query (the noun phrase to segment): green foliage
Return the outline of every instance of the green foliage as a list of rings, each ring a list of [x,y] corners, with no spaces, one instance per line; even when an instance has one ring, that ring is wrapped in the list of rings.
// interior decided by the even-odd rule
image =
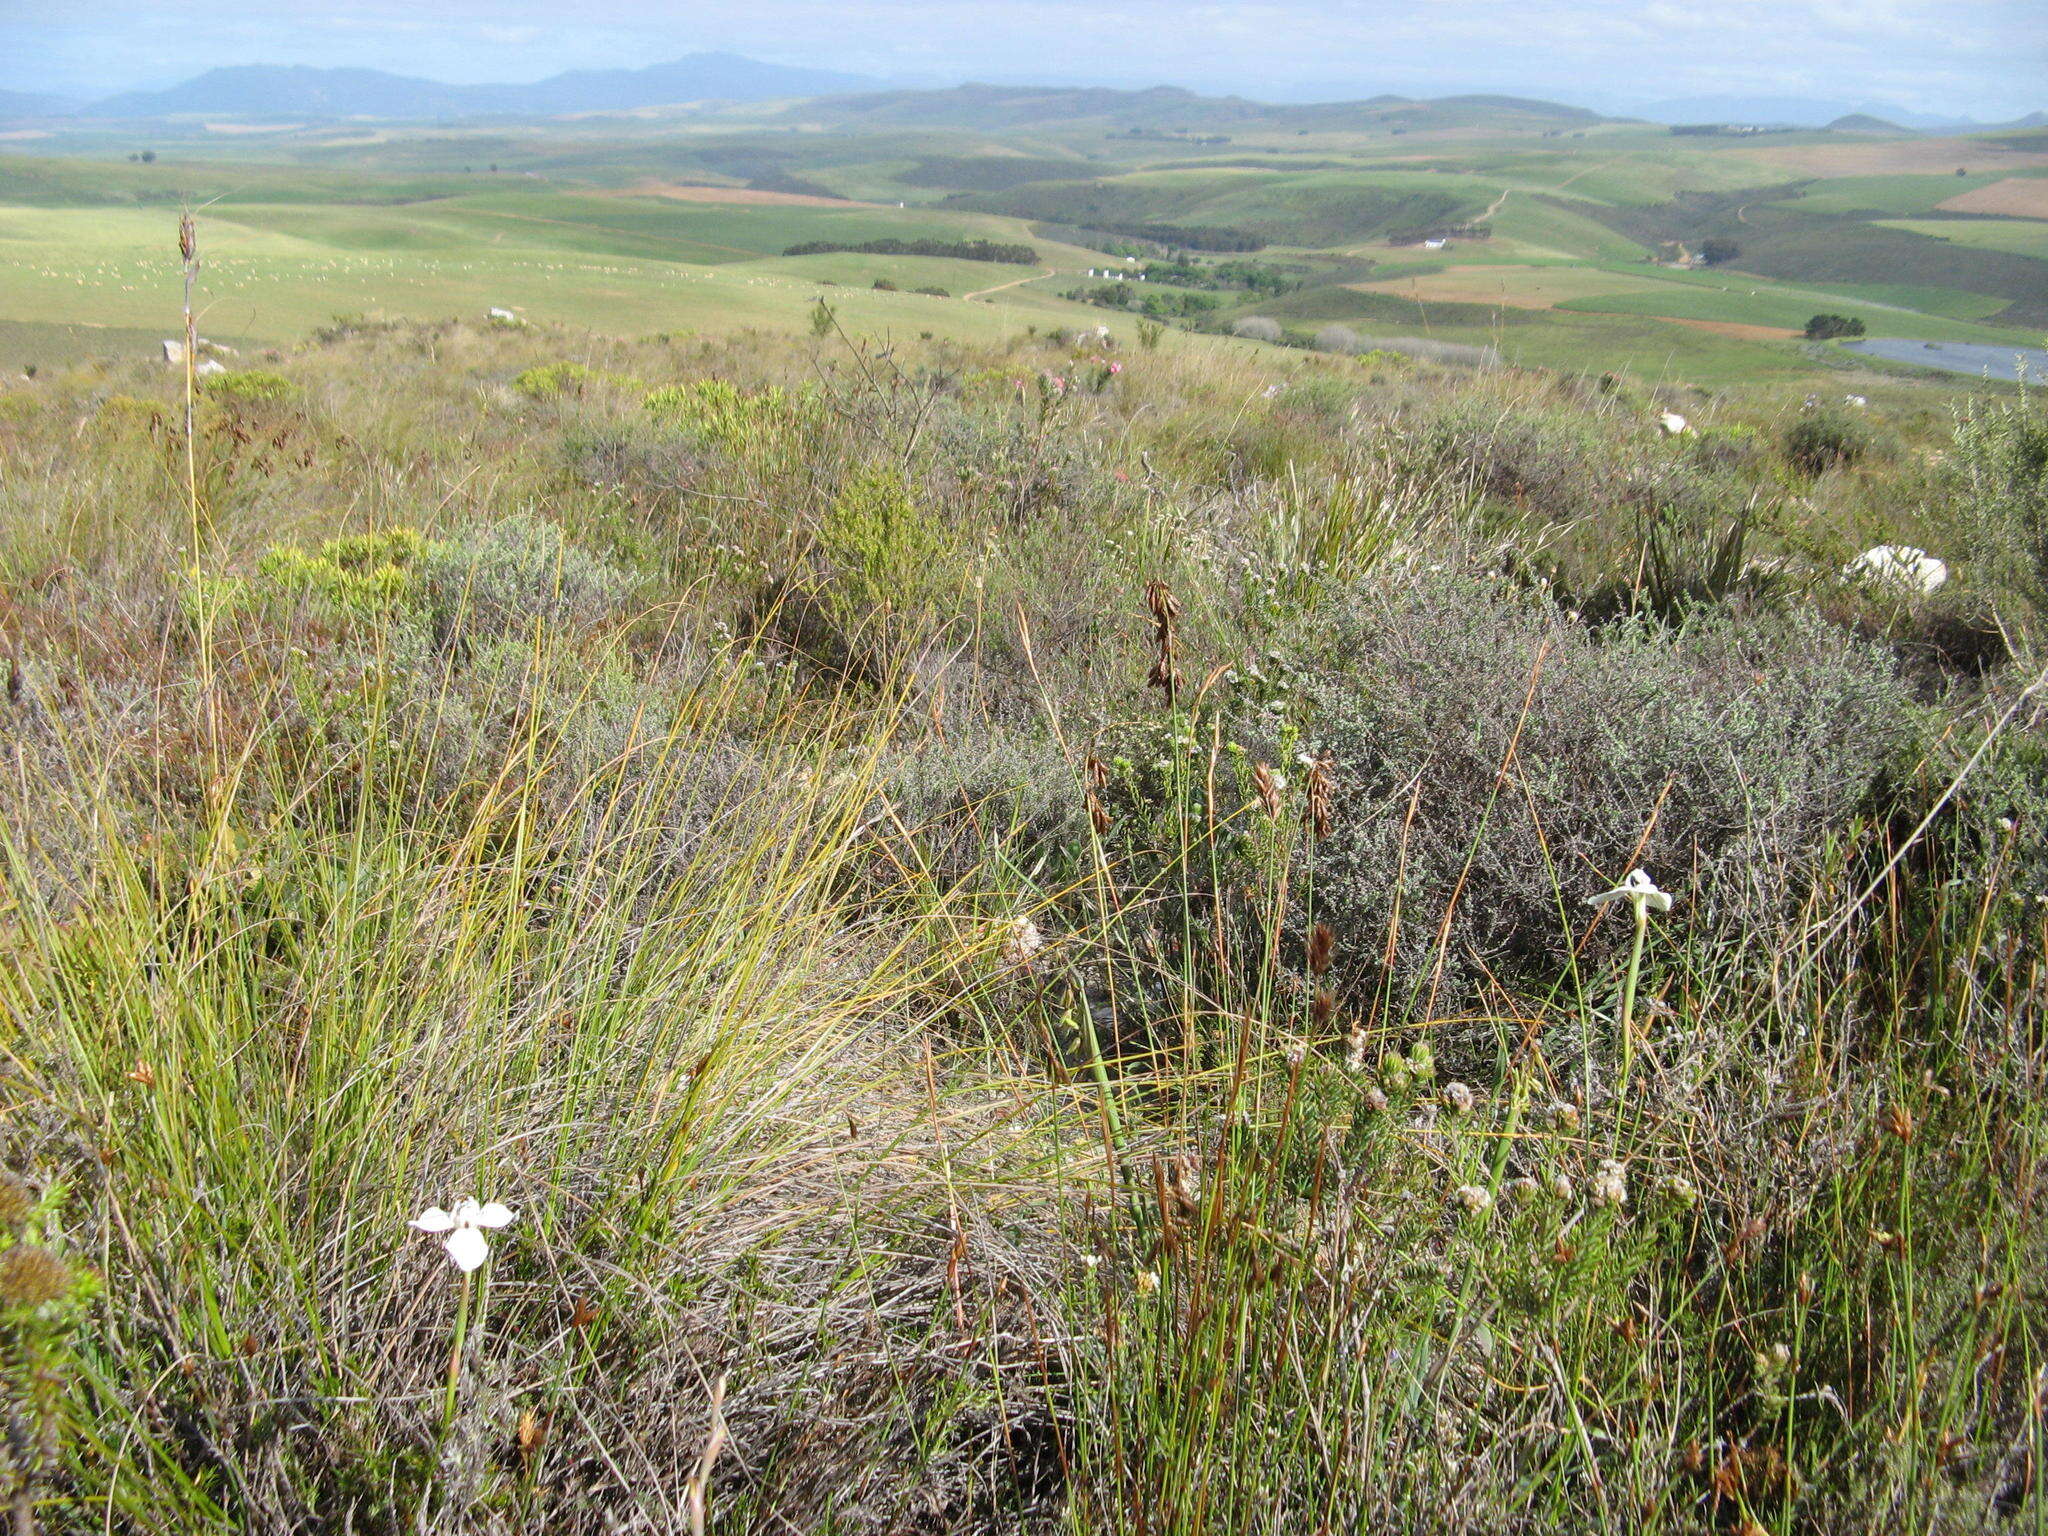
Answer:
[[[1037,251],[1029,245],[1000,243],[981,240],[964,241],[883,239],[850,244],[827,241],[807,242],[789,247],[782,253],[789,257],[841,252],[932,257],[1017,265],[1036,265],[1040,259]]]
[[[491,524],[479,532],[429,546],[420,554],[419,571],[423,607],[437,634],[446,637],[482,638],[528,634],[536,628],[574,633],[617,619],[631,593],[626,574],[567,541],[559,526],[522,513]]]
[[[275,548],[265,554],[258,565],[260,588],[355,617],[366,617],[408,604],[418,595],[422,564],[434,555],[437,547],[412,528],[395,528],[326,540],[311,550],[291,546]]]
[[[1855,465],[1878,447],[1877,437],[1870,425],[1859,415],[1832,405],[1805,411],[1785,426],[1780,444],[1787,460],[1802,473],[1815,477],[1835,468]]]
[[[66,1450],[79,1428],[66,1397],[84,1369],[83,1348],[88,1309],[99,1288],[92,1273],[63,1254],[60,1189],[38,1198],[25,1180],[0,1167],[0,1495],[18,1518],[55,1493]]]
[[[723,379],[700,379],[683,385],[665,386],[647,394],[642,405],[657,423],[694,430],[733,452],[740,452],[796,427],[809,407],[805,397],[774,388],[748,393]]]
[[[2037,615],[2048,615],[2048,418],[2035,391],[2028,391],[2013,402],[1972,401],[1956,422],[1945,476],[1976,553],[1994,575],[1994,582],[2026,593]]]
[[[514,389],[533,400],[550,400],[566,395],[573,396],[582,394],[587,385],[599,376],[585,365],[571,361],[558,361],[529,368],[516,375],[512,382]]]
[[[1822,313],[1813,315],[1806,323],[1803,334],[1807,340],[1823,340],[1860,337],[1866,334],[1866,327],[1862,319],[1831,313]]]
[[[204,381],[205,391],[214,398],[244,404],[280,404],[297,398],[302,392],[296,384],[280,374],[258,369],[232,370],[211,376]]]

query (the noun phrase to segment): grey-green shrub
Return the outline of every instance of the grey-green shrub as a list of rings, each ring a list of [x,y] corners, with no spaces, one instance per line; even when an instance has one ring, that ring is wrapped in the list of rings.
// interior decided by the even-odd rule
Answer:
[[[1912,708],[1888,661],[1873,649],[1809,617],[1749,620],[1716,614],[1678,630],[1627,621],[1594,631],[1537,595],[1494,580],[1447,576],[1401,586],[1371,585],[1319,621],[1320,668],[1308,687],[1311,739],[1336,754],[1341,816],[1318,855],[1317,900],[1353,953],[1380,954],[1399,897],[1398,973],[1408,981],[1431,973],[1447,905],[1457,893],[1443,969],[1453,981],[1491,974],[1545,981],[1566,973],[1585,914],[1579,901],[1640,865],[1681,898],[1687,926],[1756,930],[1792,904],[1815,853],[1848,822],[1882,770],[1914,734]]]
[[[1283,338],[1284,332],[1279,323],[1267,317],[1252,316],[1239,319],[1232,326],[1232,333],[1241,338],[1270,343],[1279,343]]]
[[[502,521],[477,534],[456,536],[436,544],[423,563],[426,611],[441,635],[493,636],[526,630],[536,623],[573,628],[592,626],[618,615],[630,593],[627,578],[610,564],[569,543],[557,526],[523,513]]]
[[[1318,329],[1314,339],[1314,345],[1317,351],[1347,355],[1357,354],[1363,347],[1357,332],[1347,325],[1331,324]]]
[[[2026,591],[2037,608],[2048,609],[2048,416],[2026,396],[2016,401],[1976,402],[1958,419],[1946,465],[1955,506],[1976,548],[1971,553],[1988,568],[1982,573],[1989,581]]]

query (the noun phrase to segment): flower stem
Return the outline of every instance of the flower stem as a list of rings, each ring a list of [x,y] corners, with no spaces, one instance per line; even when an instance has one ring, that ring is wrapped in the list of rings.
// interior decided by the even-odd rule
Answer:
[[[1625,1100],[1633,1056],[1633,1014],[1647,926],[1647,903],[1638,900],[1633,902],[1635,929],[1632,949],[1623,987],[1619,1019],[1620,1043],[1620,1070],[1617,1088],[1617,1118],[1621,1102]]]
[[[466,1272],[462,1275],[462,1286],[451,1354],[444,1402],[443,1435],[452,1428],[456,1414],[459,1383],[469,1317],[472,1283],[472,1276]]]

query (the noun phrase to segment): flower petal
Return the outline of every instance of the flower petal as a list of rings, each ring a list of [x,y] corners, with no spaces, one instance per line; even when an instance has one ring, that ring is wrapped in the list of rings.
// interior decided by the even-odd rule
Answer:
[[[458,1225],[474,1225],[480,1208],[477,1202],[471,1198],[465,1197],[456,1202],[452,1212],[454,1222]]]
[[[1631,893],[1624,887],[1608,890],[1586,898],[1586,904],[1597,907],[1604,906],[1627,897]]]
[[[496,1202],[490,1202],[482,1205],[475,1215],[475,1225],[485,1228],[503,1228],[514,1220],[516,1214],[513,1209]]]
[[[461,1226],[450,1234],[445,1241],[446,1251],[461,1272],[469,1273],[481,1266],[489,1256],[489,1243],[474,1226]]]
[[[1667,913],[1672,909],[1673,899],[1671,895],[1660,890],[1654,890],[1644,897],[1645,904],[1652,909],[1661,913]]]
[[[447,1212],[438,1207],[429,1207],[418,1216],[410,1221],[409,1225],[420,1231],[430,1233],[441,1233],[449,1231],[455,1224],[455,1219]]]

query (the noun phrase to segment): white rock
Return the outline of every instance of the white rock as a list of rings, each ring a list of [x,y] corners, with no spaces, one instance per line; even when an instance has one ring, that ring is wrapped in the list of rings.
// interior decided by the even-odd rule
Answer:
[[[1907,546],[1883,545],[1865,551],[1844,567],[1843,577],[1853,580],[1865,580],[1922,594],[1930,594],[1945,584],[1948,578],[1948,567],[1943,561],[1927,554],[1924,550]]]
[[[167,339],[162,341],[163,359],[167,364],[181,364],[185,358],[185,346],[182,341]]]
[[[1658,421],[1660,432],[1666,436],[1675,436],[1690,433],[1692,430],[1686,418],[1674,412],[1667,411],[1660,414]]]
[[[1846,403],[1857,408],[1867,407],[1867,398],[1858,394],[1847,394],[1844,398]]]
[[[212,358],[206,358],[197,363],[193,371],[196,376],[207,376],[223,374],[228,371],[225,365]]]

